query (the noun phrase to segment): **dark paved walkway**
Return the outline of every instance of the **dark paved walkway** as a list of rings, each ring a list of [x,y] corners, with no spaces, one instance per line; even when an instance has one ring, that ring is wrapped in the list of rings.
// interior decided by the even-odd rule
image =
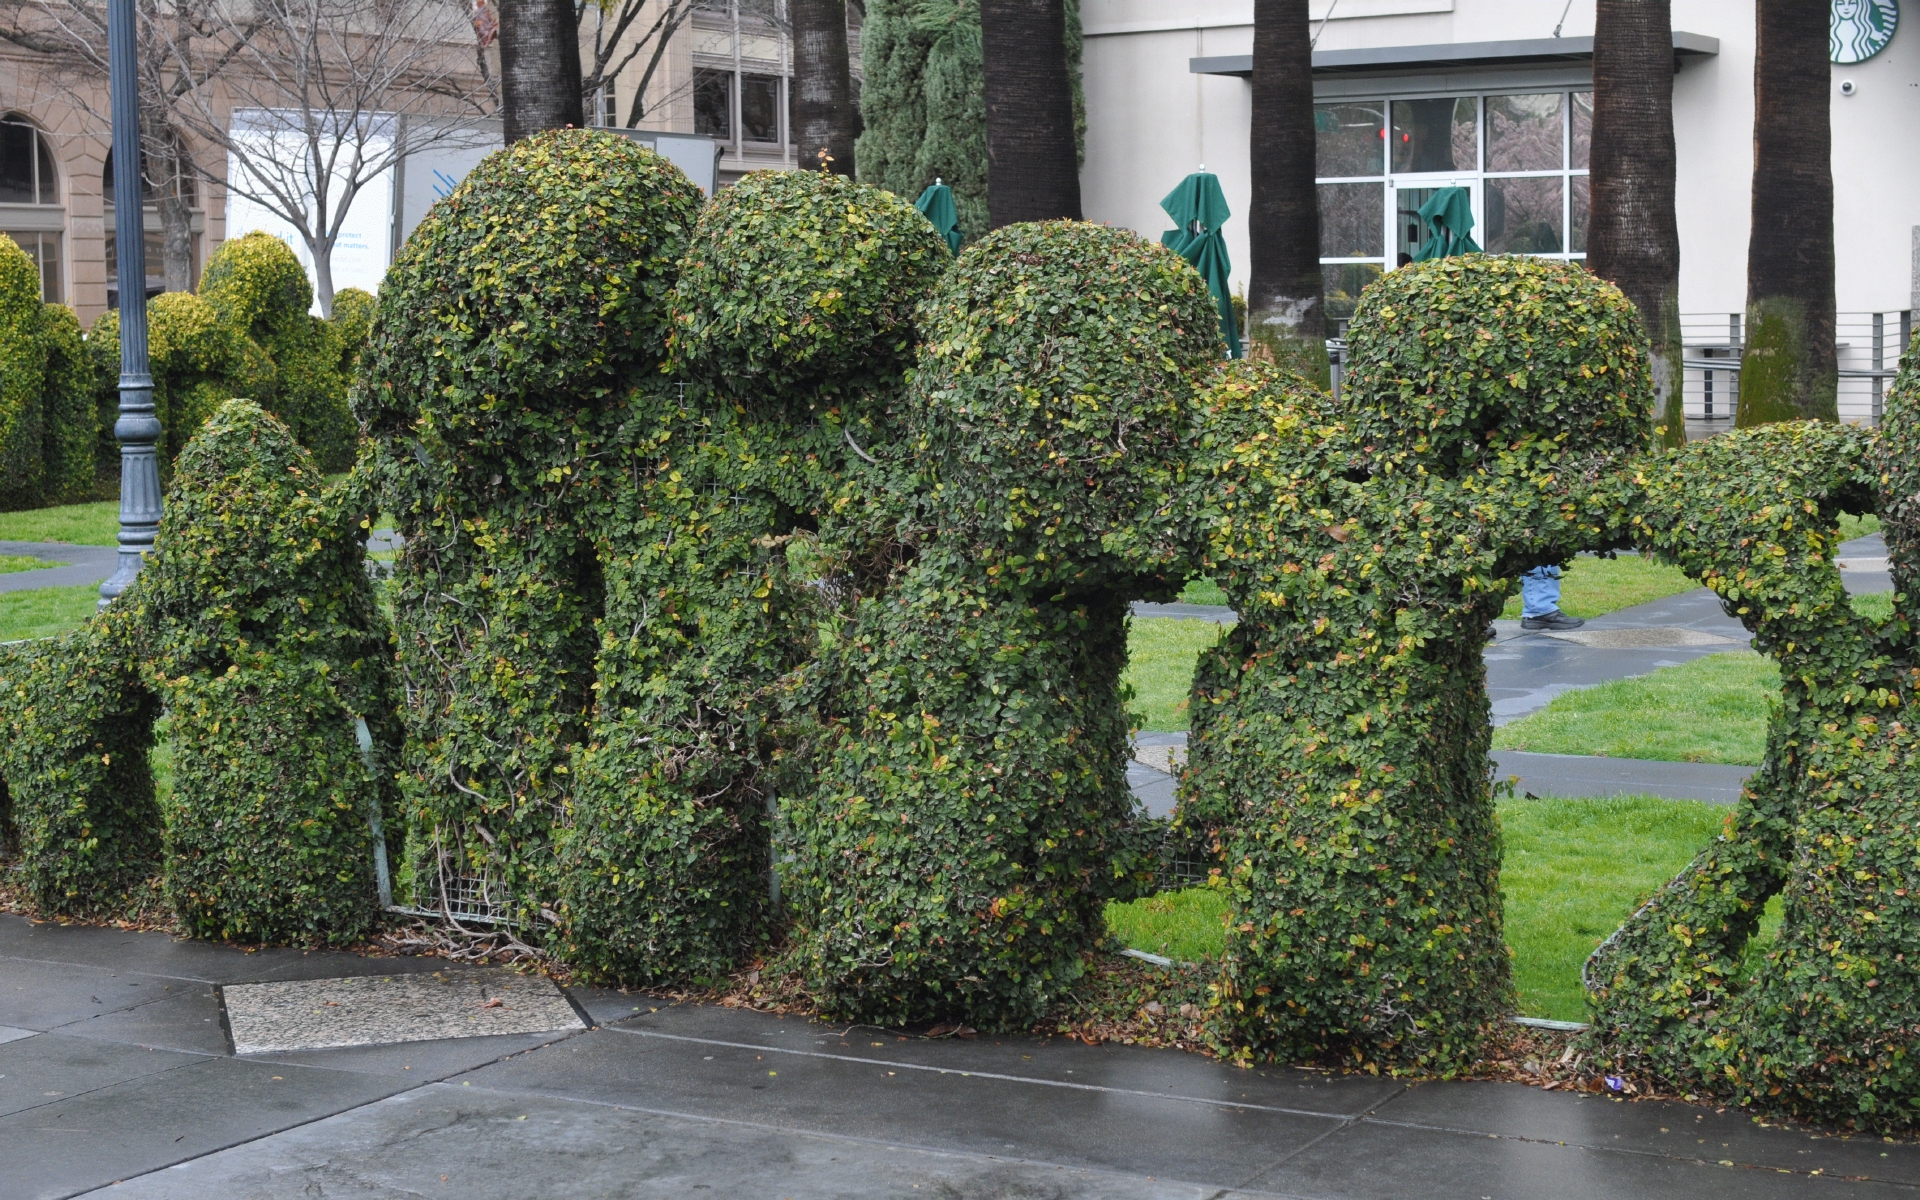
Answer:
[[[219,986],[239,982],[449,969],[442,962],[277,950],[245,951],[147,934],[41,925],[0,916],[0,1137],[0,1199],[78,1196],[98,1187],[113,1197],[661,1197],[1252,1197],[1621,1200],[1661,1197],[1913,1197],[1920,1188],[1920,1146],[1818,1136],[1688,1105],[1623,1103],[1503,1084],[1403,1082],[1274,1068],[1246,1071],[1183,1052],[1007,1037],[936,1041],[576,987],[570,996],[595,1027],[580,1033],[467,1039],[238,1058],[230,1051]]]
[[[0,555],[27,556],[65,565],[0,574],[0,593],[101,583],[112,574],[117,560],[117,549],[112,547],[84,546],[60,543],[0,541]]]

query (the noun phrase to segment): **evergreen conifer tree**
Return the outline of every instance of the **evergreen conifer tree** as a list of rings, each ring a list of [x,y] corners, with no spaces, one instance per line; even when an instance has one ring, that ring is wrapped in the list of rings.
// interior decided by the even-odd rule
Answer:
[[[988,231],[986,130],[978,0],[868,0],[862,32],[863,71],[862,109],[865,129],[855,150],[860,178],[911,200],[938,177],[952,187],[962,233],[970,242]],[[1085,107],[1080,72],[1083,45],[1078,0],[1066,0],[1066,49],[1073,94],[1077,158],[1084,159]]]

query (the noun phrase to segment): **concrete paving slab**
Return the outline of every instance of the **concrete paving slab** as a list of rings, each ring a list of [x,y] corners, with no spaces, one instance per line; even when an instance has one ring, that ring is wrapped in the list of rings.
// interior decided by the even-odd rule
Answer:
[[[1137,601],[1130,604],[1132,615],[1145,618],[1167,618],[1211,621],[1217,624],[1237,624],[1237,615],[1231,607],[1174,603],[1153,603]]]
[[[1251,1187],[1305,1197],[1338,1197],[1345,1200],[1523,1200],[1621,1200],[1626,1197],[1681,1197],[1750,1200],[1815,1200],[1912,1196],[1911,1190],[1897,1184],[1846,1181],[1701,1161],[1598,1149],[1589,1146],[1362,1121],[1346,1127],[1252,1181]]]
[[[474,1072],[461,1081],[480,1087],[599,1102],[674,1114],[741,1120],[772,1127],[989,1156],[1013,1147],[1023,1156],[1074,1167],[1163,1176],[1230,1187],[1339,1126],[1341,1118],[1231,1104],[1057,1086],[957,1072],[944,1073],[599,1030]]]
[[[64,1035],[201,1054],[227,1055],[232,1051],[223,1011],[213,985],[184,981],[175,981],[163,984],[164,995],[127,1009],[91,1016],[56,1028]]]
[[[1288,1067],[1234,1068],[1202,1055],[1174,1054],[1111,1043],[1091,1047],[1070,1039],[999,1035],[930,1039],[865,1025],[846,1025],[732,1009],[717,1005],[666,1004],[609,1025],[610,1031],[749,1049],[764,1055],[789,1055],[835,1059],[857,1066],[972,1074],[1030,1084],[1202,1102],[1256,1106],[1282,1111],[1349,1117],[1361,1114],[1403,1089],[1403,1083],[1367,1076],[1334,1075]]]
[[[1888,1142],[1876,1137],[1837,1137],[1794,1125],[1769,1121],[1763,1127],[1748,1114],[1676,1103],[1628,1103],[1600,1096],[1554,1093],[1514,1085],[1475,1082],[1444,1085],[1417,1084],[1371,1115],[1374,1121],[1536,1141],[1551,1141],[1717,1164],[1727,1158],[1744,1167],[1871,1179],[1908,1186],[1920,1186],[1920,1144]]]
[[[789,1198],[793,1200],[896,1200],[900,1197],[1042,1197],[1055,1200],[1181,1200],[1248,1195],[1196,1184],[1099,1172],[1001,1154],[955,1154],[903,1143],[888,1144],[719,1120],[623,1109],[569,1100],[439,1084],[130,1181],[100,1194],[144,1200],[204,1200],[209,1196],[460,1196],[493,1200],[684,1200],[692,1196]]]
[[[409,1085],[389,1077],[203,1057],[193,1063],[97,1089],[64,1103],[40,1106],[0,1118],[0,1163],[5,1163],[4,1195],[10,1200],[63,1197],[197,1157],[365,1104]]]
[[[168,989],[190,986],[184,982],[135,972],[16,959],[0,959],[0,1025],[44,1031],[147,1003],[170,994]]]
[[[1603,797],[1621,795],[1650,795],[1720,804],[1738,803],[1745,780],[1758,767],[1548,754],[1517,751],[1493,751],[1497,780],[1516,779],[1515,790],[1519,795],[1585,797]]]
[[[386,1075],[402,1078],[417,1084],[450,1077],[573,1036],[578,1031],[558,1031],[545,1033],[470,1037],[411,1042],[389,1045],[341,1047],[318,1050],[267,1053],[248,1056],[248,1062],[267,1062]]]
[[[31,1037],[37,1035],[37,1031],[10,1027],[0,1026],[0,1044]]]
[[[504,967],[469,971],[373,975],[227,985],[222,991],[236,1054],[250,1054],[409,1042],[453,1038],[582,1029],[586,1026],[558,988],[544,976],[524,975]]]
[[[0,1046],[0,1115],[67,1101],[100,1088],[174,1069],[200,1060],[202,1056],[104,1043],[54,1034],[42,1034]],[[4,1180],[0,1177],[0,1192],[4,1192]]]
[[[1177,804],[1177,788],[1175,778],[1169,773],[1154,769],[1136,760],[1129,760],[1126,780],[1132,794],[1150,817],[1161,818],[1171,816]]]
[[[282,948],[247,950],[209,941],[200,941],[164,934],[30,920],[20,916],[0,915],[0,957],[111,968],[115,970],[215,983],[264,976],[276,968],[304,960],[301,951]]]

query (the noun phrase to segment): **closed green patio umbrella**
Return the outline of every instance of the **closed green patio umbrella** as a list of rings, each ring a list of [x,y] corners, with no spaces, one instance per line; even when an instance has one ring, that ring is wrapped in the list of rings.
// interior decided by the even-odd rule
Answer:
[[[1459,185],[1440,189],[1421,206],[1417,215],[1428,225],[1430,234],[1415,256],[1415,261],[1427,261],[1459,254],[1481,252],[1481,247],[1469,236],[1474,224],[1468,189]]]
[[[1207,284],[1220,314],[1222,336],[1231,358],[1240,358],[1241,348],[1229,285],[1230,260],[1220,227],[1230,215],[1217,175],[1201,171],[1189,175],[1160,202],[1177,227],[1162,234],[1161,242],[1193,264]]]
[[[957,212],[951,189],[937,177],[935,182],[926,188],[915,203],[916,209],[926,216],[946,241],[952,253],[958,255],[961,246],[962,236],[957,223]]]

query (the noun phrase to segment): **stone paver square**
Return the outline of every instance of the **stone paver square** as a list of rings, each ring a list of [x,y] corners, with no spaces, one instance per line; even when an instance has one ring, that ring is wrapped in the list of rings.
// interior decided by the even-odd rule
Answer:
[[[250,1054],[586,1028],[566,998],[550,980],[500,968],[418,974],[366,976],[229,985],[222,989],[236,1053]]]

